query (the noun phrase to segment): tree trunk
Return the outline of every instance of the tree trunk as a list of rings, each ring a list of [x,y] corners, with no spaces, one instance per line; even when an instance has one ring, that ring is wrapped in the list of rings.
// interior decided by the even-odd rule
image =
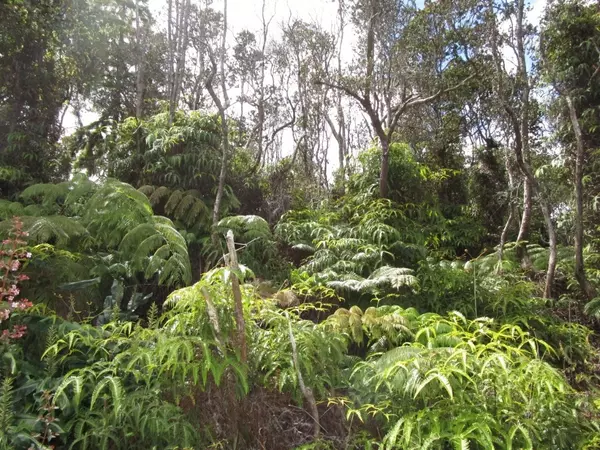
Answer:
[[[524,270],[530,270],[532,263],[527,251],[526,241],[528,237],[531,221],[533,205],[533,200],[532,185],[531,181],[527,175],[524,175],[523,206],[523,212],[521,217],[521,221],[517,238],[516,246],[517,258],[521,261],[521,265]]]
[[[381,167],[379,184],[380,198],[387,198],[388,194],[389,187],[388,183],[389,171],[389,142],[387,138],[383,139],[380,138],[381,148],[382,146]]]
[[[167,23],[167,34],[168,56],[168,64],[167,85],[169,97],[169,125],[173,124],[174,115],[174,111],[172,103],[174,84],[174,56],[175,52],[174,45],[174,36],[172,22],[172,18],[173,0],[168,0]]]
[[[175,113],[179,105],[179,101],[182,83],[185,70],[185,65],[189,33],[189,20],[191,5],[190,0],[181,0],[181,4],[176,0],[176,35],[173,46],[173,53],[177,58],[174,69],[169,108],[170,115],[169,118],[171,123],[173,122]]]
[[[144,92],[145,88],[144,69],[145,47],[144,43],[145,39],[142,36],[142,31],[140,25],[140,14],[138,1],[136,0],[135,6],[136,12],[136,38],[137,50],[136,85],[136,100],[135,104],[136,112],[136,117],[139,121],[142,116],[143,112]]]
[[[549,257],[546,278],[544,293],[544,298],[552,298],[557,259],[557,240],[554,225],[552,221],[550,207],[546,200],[540,199],[542,213],[546,224],[549,240]],[[541,196],[541,193],[537,194]]]
[[[582,133],[576,110],[570,95],[565,95],[576,143],[575,185],[575,189],[576,211],[574,223],[575,227],[575,277],[588,300],[593,299],[596,295],[595,289],[588,280],[586,276],[583,255],[583,242],[584,238],[583,221],[583,168],[585,151],[583,141]]]
[[[228,136],[229,132],[226,111],[229,106],[229,98],[227,93],[225,73],[225,63],[226,53],[225,48],[226,44],[227,24],[227,0],[224,0],[223,31],[220,52],[220,57],[219,72],[221,89],[224,101],[221,101],[214,88],[214,78],[217,72],[217,64],[212,50],[208,49],[212,67],[211,72],[206,82],[206,87],[219,112],[221,122],[222,144],[222,150],[221,165],[215,202],[213,212],[213,227],[212,240],[214,245],[218,246],[218,237],[215,230],[219,220],[221,204],[223,195],[227,169],[227,159],[229,155],[229,141]]]
[[[502,264],[503,260],[504,247],[506,243],[508,234],[512,223],[513,217],[513,212],[512,207],[509,212],[509,215],[506,222],[501,234],[498,252],[498,266],[497,273],[500,274],[503,272]]]
[[[224,109],[220,114],[222,139],[222,148],[221,165],[216,196],[213,211],[213,229],[218,224],[220,216],[220,211],[224,189],[224,187],[227,171],[227,159],[229,151],[228,130],[227,118],[226,117]]]
[[[346,154],[345,147],[345,142],[343,134],[344,131],[342,127],[338,129],[329,115],[327,111],[324,112],[324,117],[338,145],[339,167],[343,177],[344,172],[345,154]],[[339,121],[340,119],[338,117],[338,125],[340,125]]]

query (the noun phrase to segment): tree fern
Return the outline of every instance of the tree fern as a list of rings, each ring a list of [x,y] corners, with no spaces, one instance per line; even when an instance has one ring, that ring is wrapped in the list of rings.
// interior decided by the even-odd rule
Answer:
[[[119,250],[126,255],[130,255],[134,268],[144,272],[145,278],[149,278],[159,273],[159,284],[175,285],[180,284],[188,284],[191,280],[191,269],[185,240],[175,228],[169,219],[153,215],[147,222],[138,225],[126,233],[119,246]]]
[[[58,208],[64,201],[69,192],[70,182],[63,182],[56,184],[47,183],[45,184],[35,184],[25,189],[19,196],[26,202],[32,202],[39,203],[51,213],[56,211]]]
[[[240,260],[243,264],[248,266],[259,276],[268,274],[272,274],[277,271],[277,250],[275,241],[268,222],[260,216],[253,215],[224,217],[217,225],[216,230],[223,235],[230,229],[233,231],[236,241],[240,246],[239,250]]]
[[[403,287],[413,287],[417,285],[417,280],[410,269],[383,266],[371,273],[368,278],[362,278],[358,276],[341,281],[335,280],[327,283],[330,287],[344,291],[352,291],[361,293],[366,292],[373,292],[377,289],[384,287],[390,287],[394,289],[399,289]]]
[[[82,223],[76,219],[60,215],[55,216],[29,217],[23,217],[24,229],[28,232],[32,243],[38,244],[47,243],[52,243],[64,247],[74,243],[74,241],[89,237],[88,231]]]
[[[230,216],[223,219],[217,224],[219,231],[226,231],[230,229],[234,232],[234,235],[242,238],[244,242],[247,242],[256,239],[272,240],[273,238],[269,225],[266,220],[259,216],[253,215],[247,215],[245,216]]]
[[[3,220],[10,219],[15,216],[19,216],[21,217],[25,215],[25,210],[24,206],[20,203],[11,201],[4,199],[0,199],[0,219]]]
[[[85,205],[85,209],[82,219],[89,232],[106,243],[107,247],[116,247],[121,241],[124,235],[132,228],[141,223],[145,223],[153,214],[151,206],[146,196],[129,185],[118,181],[108,181],[95,192]]]
[[[584,308],[584,312],[588,315],[596,318],[600,318],[600,297],[597,297],[585,304]]]

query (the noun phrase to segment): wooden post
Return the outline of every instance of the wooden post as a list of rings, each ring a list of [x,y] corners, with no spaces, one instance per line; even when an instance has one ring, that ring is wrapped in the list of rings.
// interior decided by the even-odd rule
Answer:
[[[232,288],[234,300],[234,311],[236,323],[237,337],[237,345],[240,351],[240,356],[243,363],[247,363],[247,350],[245,330],[245,321],[243,313],[243,309],[242,296],[238,277],[235,272],[239,272],[239,265],[238,263],[234,240],[234,236],[232,230],[228,230],[226,237],[226,241],[228,250],[228,264],[231,271]]]

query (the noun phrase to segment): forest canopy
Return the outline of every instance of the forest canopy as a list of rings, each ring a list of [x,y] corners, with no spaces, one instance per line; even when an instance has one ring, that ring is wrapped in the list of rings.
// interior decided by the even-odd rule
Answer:
[[[600,8],[585,0],[425,0],[307,0],[302,6],[277,0],[2,0],[0,10],[0,450],[93,449],[401,450],[434,449],[600,449]]]

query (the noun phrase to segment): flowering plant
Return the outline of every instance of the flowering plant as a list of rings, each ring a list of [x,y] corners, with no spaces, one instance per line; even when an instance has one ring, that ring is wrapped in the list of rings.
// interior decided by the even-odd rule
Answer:
[[[28,276],[20,272],[23,266],[23,261],[31,257],[31,253],[24,251],[23,246],[27,243],[23,240],[28,236],[27,232],[23,231],[23,223],[19,218],[15,217],[12,222],[12,228],[9,234],[9,238],[3,241],[0,246],[0,325],[9,319],[13,311],[18,310],[25,310],[31,307],[32,303],[27,298],[19,298],[20,290],[18,286],[21,282],[29,279]],[[7,341],[18,339],[24,336],[28,328],[23,325],[15,325],[10,329],[4,329],[0,336],[0,340]]]

